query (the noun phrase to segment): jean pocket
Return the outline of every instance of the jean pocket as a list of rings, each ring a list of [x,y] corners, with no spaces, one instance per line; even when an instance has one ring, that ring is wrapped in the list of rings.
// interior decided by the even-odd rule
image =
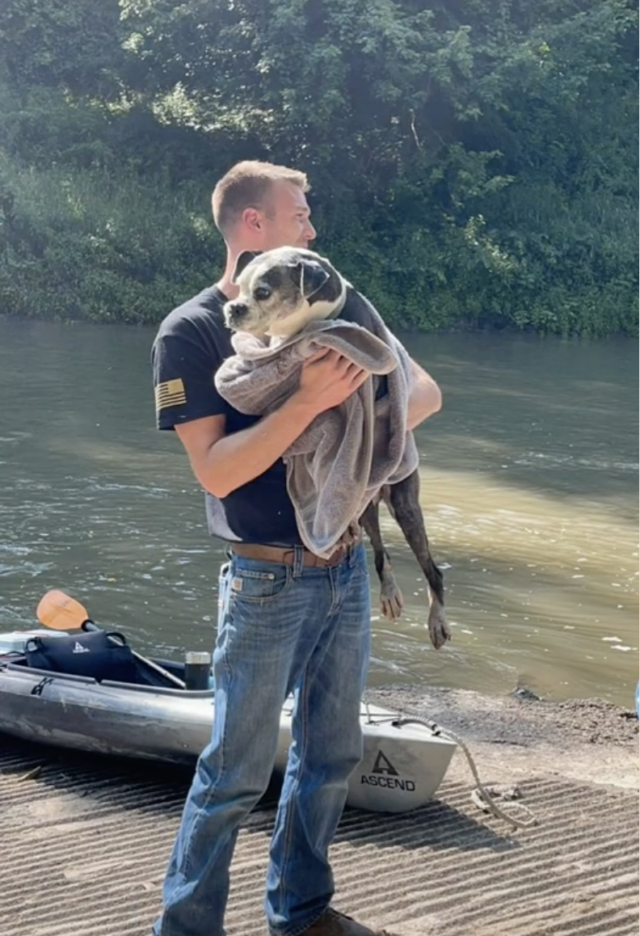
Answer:
[[[228,583],[230,601],[266,603],[280,598],[289,588],[293,580],[291,567],[274,565],[272,571],[258,570],[239,566],[234,563],[230,571],[230,577]]]

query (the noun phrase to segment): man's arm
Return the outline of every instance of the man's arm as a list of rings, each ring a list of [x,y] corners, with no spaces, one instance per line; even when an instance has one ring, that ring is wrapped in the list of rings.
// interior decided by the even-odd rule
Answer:
[[[369,374],[336,353],[325,349],[305,360],[302,369],[299,389],[276,411],[264,417],[249,428],[227,435],[225,417],[221,415],[210,416],[175,425],[175,430],[189,457],[193,472],[202,486],[213,495],[222,498],[260,475],[273,465],[321,412],[339,405],[367,379]]]
[[[409,397],[407,416],[407,429],[412,430],[429,417],[440,410],[442,405],[442,394],[437,384],[429,374],[411,358],[411,364],[413,381]]]
[[[175,426],[175,431],[186,450],[195,476],[204,488],[217,497],[225,497],[232,491],[256,478],[274,464],[307,427],[316,415],[310,407],[296,406],[293,396],[280,409],[265,417],[250,428],[226,435],[226,418],[222,416],[207,417]]]

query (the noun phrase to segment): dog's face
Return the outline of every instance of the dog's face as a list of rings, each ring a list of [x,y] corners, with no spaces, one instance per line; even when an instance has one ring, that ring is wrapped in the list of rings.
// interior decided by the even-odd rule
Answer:
[[[246,251],[239,255],[232,280],[239,288],[238,297],[224,305],[225,323],[233,330],[281,338],[295,334],[312,320],[327,317],[337,308],[346,287],[343,279],[326,260],[314,252],[305,249],[284,247],[256,254]]]

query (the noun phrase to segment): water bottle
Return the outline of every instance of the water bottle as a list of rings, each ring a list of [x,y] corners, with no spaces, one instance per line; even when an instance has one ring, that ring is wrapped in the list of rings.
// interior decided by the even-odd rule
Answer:
[[[185,656],[185,682],[187,690],[194,691],[205,691],[209,689],[211,665],[212,660],[210,652],[199,651],[188,651]]]

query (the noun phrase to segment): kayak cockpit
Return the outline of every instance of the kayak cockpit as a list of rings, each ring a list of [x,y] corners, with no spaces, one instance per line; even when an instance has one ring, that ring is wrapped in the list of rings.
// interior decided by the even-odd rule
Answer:
[[[13,642],[5,634],[0,644],[0,665],[16,670],[67,678],[77,678],[99,683],[115,683],[132,687],[170,689],[184,692],[187,688],[185,684],[185,664],[167,660],[147,659],[132,651],[123,636],[97,631],[72,635],[58,632],[54,634],[35,632],[20,635],[20,639]]]

